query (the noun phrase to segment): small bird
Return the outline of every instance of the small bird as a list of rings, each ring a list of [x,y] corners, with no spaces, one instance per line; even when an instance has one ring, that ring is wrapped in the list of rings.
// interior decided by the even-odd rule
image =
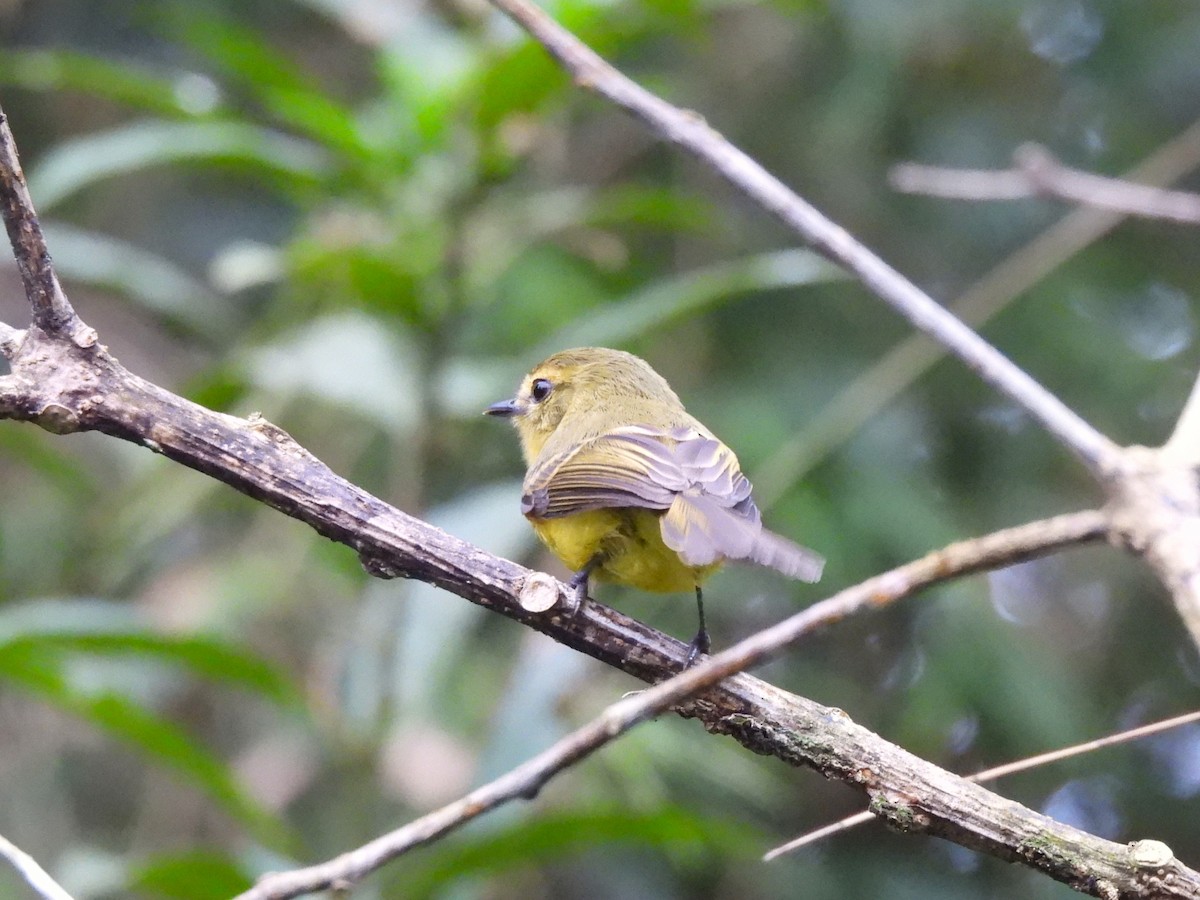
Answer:
[[[695,591],[700,628],[690,645],[685,668],[711,648],[704,617],[701,583],[728,560],[751,560],[803,581],[819,581],[824,561],[817,553],[765,529],[735,454],[687,411],[666,381],[642,359],[627,352],[602,348],[562,350],[537,365],[523,380],[515,397],[489,405],[484,414],[512,419],[518,432],[527,469],[523,485],[522,510],[543,543],[575,573],[569,582],[580,605],[587,597],[590,577],[657,592]]]

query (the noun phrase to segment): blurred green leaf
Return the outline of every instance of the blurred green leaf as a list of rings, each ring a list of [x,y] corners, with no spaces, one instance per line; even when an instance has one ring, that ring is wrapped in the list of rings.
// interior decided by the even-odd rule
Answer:
[[[44,599],[0,606],[0,652],[28,653],[53,655],[67,652],[155,658],[189,671],[197,676],[235,685],[283,705],[295,705],[301,697],[297,688],[279,669],[254,653],[234,646],[221,639],[201,636],[176,636],[153,633],[141,624],[128,605],[88,599]]]
[[[176,33],[216,65],[221,73],[247,92],[279,123],[310,137],[331,149],[353,158],[368,155],[351,112],[320,89],[305,72],[269,44],[263,33],[239,25],[230,19],[213,15],[193,6],[178,9],[182,14],[177,21]]]
[[[38,695],[50,704],[90,722],[105,732],[137,748],[177,773],[187,782],[200,789],[266,845],[278,848],[294,847],[295,838],[273,814],[264,809],[243,790],[231,769],[179,727],[112,692],[83,690],[70,682],[59,659],[49,655],[34,642],[23,646],[7,645],[0,652],[0,679]]]
[[[68,452],[46,432],[36,429],[5,428],[0,430],[0,453],[19,466],[40,474],[64,496],[71,497],[73,502],[88,502],[95,496],[97,485],[94,476],[82,462]]]
[[[414,898],[433,897],[439,891],[470,876],[489,875],[526,865],[541,869],[572,854],[608,845],[628,843],[643,847],[659,847],[701,866],[712,849],[719,846],[723,855],[746,856],[756,852],[761,844],[744,824],[704,817],[682,808],[668,807],[644,814],[626,809],[577,812],[545,812],[536,818],[527,818],[482,837],[466,836],[435,846],[420,857],[400,862],[394,883],[403,885],[404,896]]]
[[[545,239],[585,221],[592,208],[593,193],[585,188],[573,186],[519,195],[498,191],[479,203],[468,223],[468,230],[464,237],[466,247],[464,279],[472,296],[493,297],[497,289],[496,282],[501,279],[523,283],[521,269],[523,253],[535,257],[535,266],[543,259],[555,259],[549,248],[537,248]],[[527,293],[536,294],[531,288]]]
[[[323,149],[307,141],[254,125],[237,122],[181,122],[143,121],[61,142],[43,157],[28,176],[30,191],[43,212],[78,192],[98,182],[151,167],[187,161],[233,163],[253,167],[297,185],[309,185],[330,174],[330,158]]]
[[[228,300],[163,257],[112,237],[59,223],[43,223],[48,245],[54,248],[54,259],[59,275],[68,281],[77,281],[117,291],[148,312],[167,321],[184,326],[193,334],[207,341],[228,335],[232,329]]]
[[[394,677],[398,717],[431,715],[447,691],[451,678],[460,672],[464,654],[474,654],[473,646],[461,636],[478,613],[471,604],[447,605],[445,593],[433,585],[414,582],[407,587],[402,610],[403,620],[396,630]],[[464,495],[430,510],[426,516],[428,521],[495,554],[508,558],[518,557],[533,544],[533,535],[521,517],[516,501],[521,487],[515,480],[477,487]],[[395,603],[395,591],[369,587],[367,592],[379,595],[376,602]]]
[[[241,25],[231,17],[223,15],[208,7],[188,4],[167,6],[160,13],[164,29],[214,63],[222,75],[233,77],[250,92],[272,89],[297,90],[314,90],[314,82],[306,72],[283,53],[272,46],[266,32]]]
[[[189,670],[195,675],[230,684],[253,692],[281,704],[292,705],[299,702],[300,695],[295,686],[276,669],[257,656],[214,640],[192,637],[175,638],[148,634],[93,634],[58,632],[5,638],[0,637],[0,653],[11,651],[17,653],[29,652],[42,653],[71,652],[113,656],[122,655],[153,657]]]
[[[429,254],[414,253],[414,248],[388,239],[387,226],[380,222],[375,228],[377,217],[364,209],[356,216],[346,215],[342,221],[330,223],[326,233],[299,237],[289,248],[290,274],[292,280],[320,298],[323,305],[396,316],[413,326],[427,324],[422,293],[425,286],[419,272],[413,272],[413,264],[428,266]]]
[[[257,349],[247,358],[246,367],[250,377],[263,388],[286,394],[304,394],[350,410],[380,424],[394,433],[404,433],[413,427],[418,417],[418,350],[405,334],[359,313],[347,313],[314,320],[269,345]]]
[[[476,127],[484,131],[495,129],[508,117],[518,113],[531,113],[549,98],[558,95],[567,78],[540,46],[528,41],[497,56],[481,78],[476,109]]]
[[[220,95],[216,85],[193,73],[178,73],[171,77],[152,73],[133,60],[108,60],[67,50],[17,50],[8,47],[0,59],[0,82],[40,91],[75,91],[121,103],[142,111],[165,116],[191,116],[211,113],[219,107]]]
[[[691,233],[704,234],[713,231],[721,212],[711,200],[700,196],[685,195],[676,190],[652,185],[623,185],[594,194],[593,209],[587,214],[587,223],[594,225],[633,225],[664,230],[673,233]]]
[[[379,58],[381,75],[391,103],[403,107],[425,152],[440,146],[443,139],[462,116],[462,96],[478,74],[481,57],[471,38],[433,17],[422,17],[400,31]]]
[[[495,128],[512,114],[542,111],[551,97],[557,103],[567,99],[562,90],[569,78],[537,42],[515,27],[504,32],[508,45],[498,50],[481,78],[477,93],[476,115],[478,127],[485,131]],[[637,4],[598,2],[591,0],[560,0],[546,9],[549,14],[603,57],[613,46],[615,37],[629,20],[637,18]]]
[[[224,854],[213,851],[196,850],[191,852],[169,855],[160,855],[132,870],[128,888],[148,897],[164,900],[225,900],[248,889],[254,882],[234,860]]]
[[[546,289],[529,280],[553,277],[557,268],[565,269],[569,278],[578,278],[578,256],[589,254],[600,261],[597,266],[613,268],[624,264],[630,252],[629,227],[662,230],[671,234],[708,231],[717,217],[708,203],[671,190],[636,187],[598,191],[579,184],[545,191],[513,193],[498,190],[479,203],[468,224],[464,277],[471,295],[489,301],[497,292],[497,281],[503,294],[508,283],[519,285],[525,302],[546,314],[544,299],[538,295]],[[568,234],[573,255],[564,254],[559,248],[543,246],[547,241]]]
[[[579,319],[607,306],[612,302],[613,288],[597,267],[575,254],[553,245],[536,244],[515,259],[497,286],[500,297],[489,311],[489,318],[477,320],[478,335],[470,335],[478,345],[490,352],[528,347],[530,342],[543,335],[557,333]],[[554,298],[549,304],[545,298]]]
[[[684,317],[697,314],[745,293],[805,286],[846,277],[842,271],[811,251],[797,249],[766,253],[666,278],[634,293],[619,302],[607,304],[574,318],[572,322],[541,343],[529,355],[531,359],[540,359],[567,346],[621,346]]]
[[[352,159],[371,159],[372,148],[365,146],[361,138],[358,127],[350,111],[331,99],[313,91],[277,89],[264,98],[270,112],[284,124],[322,143],[329,148]]]

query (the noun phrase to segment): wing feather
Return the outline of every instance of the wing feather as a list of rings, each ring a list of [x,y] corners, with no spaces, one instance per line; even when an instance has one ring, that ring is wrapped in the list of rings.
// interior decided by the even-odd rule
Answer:
[[[685,489],[687,483],[668,446],[656,438],[662,433],[642,427],[615,430],[577,446],[568,451],[537,462],[526,477],[522,507],[525,514],[540,518],[554,518],[597,508],[634,507],[653,509],[669,509],[676,492]]]
[[[568,450],[536,462],[525,480],[522,512],[537,518],[553,518],[593,509],[631,507],[664,511],[660,522],[663,540],[688,565],[703,566],[725,559],[749,559],[793,577],[811,581],[819,579],[823,561],[816,553],[762,528],[760,513],[751,498],[751,487],[731,449],[697,427],[683,426],[670,430],[644,426],[631,426],[614,430]]]

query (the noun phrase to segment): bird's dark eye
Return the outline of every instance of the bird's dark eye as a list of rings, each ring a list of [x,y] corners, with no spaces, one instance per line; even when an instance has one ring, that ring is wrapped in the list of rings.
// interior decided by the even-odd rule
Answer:
[[[552,383],[546,379],[537,379],[532,383],[531,390],[532,399],[536,402],[540,402],[548,396],[552,389]]]

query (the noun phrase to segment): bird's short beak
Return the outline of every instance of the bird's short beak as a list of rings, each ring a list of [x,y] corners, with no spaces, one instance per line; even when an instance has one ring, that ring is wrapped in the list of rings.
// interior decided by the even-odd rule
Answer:
[[[517,414],[520,410],[516,399],[509,399],[491,404],[482,412],[486,415],[508,418]]]

